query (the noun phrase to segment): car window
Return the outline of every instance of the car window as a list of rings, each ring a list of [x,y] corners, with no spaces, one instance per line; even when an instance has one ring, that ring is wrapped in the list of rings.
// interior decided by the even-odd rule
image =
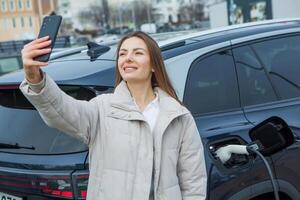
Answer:
[[[0,58],[0,75],[3,74],[13,71],[20,69],[21,67],[20,63],[17,57],[8,57],[6,58]]]
[[[193,114],[200,114],[225,110],[237,108],[239,107],[239,99],[235,69],[232,54],[230,50],[226,50],[214,54],[199,60],[193,63],[189,72],[188,78],[186,86],[186,91],[184,97],[184,103]]]
[[[268,71],[271,80],[277,90],[279,94],[282,99],[287,99],[291,98],[300,97],[300,81],[299,77],[300,71],[300,36],[291,36],[289,37],[270,40],[254,44],[252,46],[259,56]]]
[[[258,104],[276,100],[277,99],[274,91],[266,75],[265,71],[263,67],[252,50],[249,46],[245,46],[233,49],[233,52],[237,70],[238,76],[238,81],[240,86],[241,102],[243,106]]]

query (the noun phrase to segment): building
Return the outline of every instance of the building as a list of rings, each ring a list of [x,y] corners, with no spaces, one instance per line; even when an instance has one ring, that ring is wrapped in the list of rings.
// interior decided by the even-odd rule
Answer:
[[[177,0],[154,0],[156,1],[152,2],[152,9],[155,20],[156,23],[161,24],[167,23],[169,22],[174,23],[178,22],[178,15],[179,3],[181,3]]]
[[[268,19],[291,18],[300,18],[300,14],[299,10],[300,6],[300,0],[284,0],[286,1],[278,0],[247,0],[249,1],[241,0],[210,0],[209,8],[210,22],[211,27],[218,27],[248,22],[257,21]]]
[[[55,11],[56,5],[56,0],[0,0],[0,41],[14,40],[33,39],[37,36],[43,17]]]
[[[88,17],[83,15],[86,15],[92,12],[101,7],[102,7],[102,4],[103,0],[85,0],[84,3],[82,1],[68,0],[59,0],[58,3],[58,14],[62,16],[63,18],[63,22],[68,25],[72,27],[69,31],[71,30],[71,31],[75,29],[82,31],[83,30],[87,30],[94,29],[95,27],[95,21],[92,20]],[[101,12],[100,8],[99,10],[99,14]]]
[[[204,6],[206,1],[207,0],[156,0],[152,2],[152,4],[153,14],[156,22],[159,24],[172,23],[177,23],[186,22],[190,23],[195,20],[198,19],[203,18],[207,18],[205,17],[209,15],[205,12],[207,11],[206,7],[203,7],[203,11],[202,9],[202,5]],[[199,16],[202,15],[203,13],[203,16]]]

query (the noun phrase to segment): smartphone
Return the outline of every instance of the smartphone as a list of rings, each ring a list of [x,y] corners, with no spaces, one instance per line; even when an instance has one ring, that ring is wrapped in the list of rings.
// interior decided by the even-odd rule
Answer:
[[[51,41],[51,43],[49,47],[45,47],[47,48],[51,48],[51,50],[53,49],[58,31],[62,20],[62,17],[58,15],[50,15],[52,16],[47,16],[43,18],[43,20],[39,33],[38,38],[43,38],[41,37],[49,36],[49,38]],[[40,61],[43,62],[48,62],[51,52],[50,53],[39,56],[34,58],[34,60]]]

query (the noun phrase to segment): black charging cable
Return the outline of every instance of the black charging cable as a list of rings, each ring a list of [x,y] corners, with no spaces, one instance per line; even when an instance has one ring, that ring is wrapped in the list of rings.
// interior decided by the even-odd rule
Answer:
[[[274,193],[275,199],[276,200],[280,200],[279,195],[278,189],[276,184],[275,181],[272,170],[271,169],[269,164],[265,158],[257,149],[258,148],[253,148],[253,146],[249,145],[251,146],[247,146],[248,153],[249,152],[254,153],[260,157],[263,161],[266,167],[270,177]]]

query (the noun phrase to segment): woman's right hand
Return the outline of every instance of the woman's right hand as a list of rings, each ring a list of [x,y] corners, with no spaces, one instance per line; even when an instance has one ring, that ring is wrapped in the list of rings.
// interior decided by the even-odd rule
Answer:
[[[42,62],[34,60],[35,57],[43,55],[48,53],[51,52],[51,48],[49,48],[50,43],[51,45],[51,40],[49,40],[49,36],[46,36],[32,41],[24,46],[21,52],[22,54],[22,61],[26,79],[31,83],[38,83],[42,80],[42,76],[40,72],[40,67],[42,67],[48,65],[48,62]]]

